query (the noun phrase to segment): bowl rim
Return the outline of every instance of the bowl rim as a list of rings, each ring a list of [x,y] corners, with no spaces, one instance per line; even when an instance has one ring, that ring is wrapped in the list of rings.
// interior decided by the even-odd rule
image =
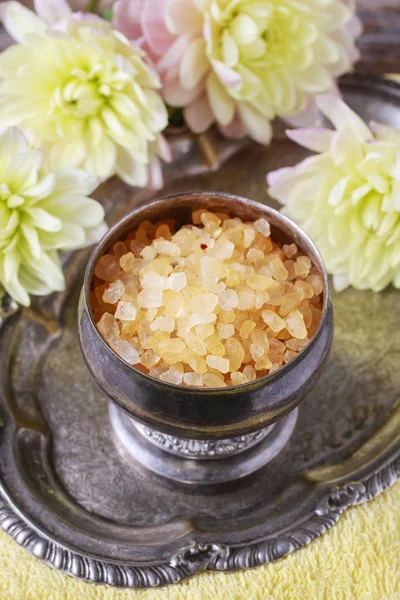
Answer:
[[[282,213],[266,204],[245,197],[223,192],[205,191],[187,191],[158,197],[140,204],[125,214],[107,230],[105,234],[92,250],[85,271],[83,289],[84,304],[91,324],[95,331],[97,336],[107,351],[112,353],[119,361],[131,368],[134,373],[148,383],[174,390],[183,388],[185,393],[205,396],[219,394],[231,395],[237,392],[241,393],[256,387],[263,387],[274,381],[283,377],[303,360],[310,351],[319,337],[331,307],[329,282],[327,272],[321,255],[315,244],[304,230],[291,219]],[[133,219],[157,204],[163,204],[167,201],[177,201],[190,199],[210,200],[210,196],[231,201],[234,214],[234,203],[251,206],[266,213],[266,219],[270,213],[279,221],[285,224],[286,228],[308,243],[314,255],[309,257],[316,262],[323,280],[323,304],[321,317],[318,327],[307,346],[298,352],[297,356],[272,373],[259,377],[252,381],[236,385],[210,388],[206,387],[184,386],[163,381],[140,371],[120,357],[105,340],[98,329],[93,317],[90,302],[90,289],[95,267],[99,259],[109,247],[117,232]],[[275,227],[280,228],[275,223]]]

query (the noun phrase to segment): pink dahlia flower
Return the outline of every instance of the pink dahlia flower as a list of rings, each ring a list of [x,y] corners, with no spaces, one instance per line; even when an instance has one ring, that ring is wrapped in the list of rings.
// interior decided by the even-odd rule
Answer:
[[[271,120],[277,116],[304,124],[312,121],[315,95],[335,89],[335,79],[349,70],[359,55],[354,43],[360,32],[360,24],[354,13],[353,0],[172,0],[119,0],[114,6],[114,27],[145,48],[154,62],[162,80],[164,100],[171,106],[183,107],[186,123],[196,133],[204,132],[215,121],[226,135],[237,137],[247,134],[260,143],[269,143],[271,136]]]

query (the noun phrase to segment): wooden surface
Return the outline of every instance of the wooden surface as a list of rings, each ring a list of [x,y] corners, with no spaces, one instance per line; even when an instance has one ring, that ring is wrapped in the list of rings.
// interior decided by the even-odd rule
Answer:
[[[356,66],[356,70],[377,74],[400,73],[400,0],[356,0],[357,10],[364,27],[364,32],[358,43],[362,57]],[[81,7],[86,4],[86,0],[71,0],[72,5]],[[0,48],[6,46],[6,39],[4,35],[0,35]],[[102,0],[102,6],[112,4],[112,0]],[[32,6],[32,0],[22,0],[25,5]]]

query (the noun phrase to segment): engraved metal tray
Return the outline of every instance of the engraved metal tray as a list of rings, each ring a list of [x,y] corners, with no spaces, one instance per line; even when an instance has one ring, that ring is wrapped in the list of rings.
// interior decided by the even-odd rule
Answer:
[[[130,587],[158,586],[177,582],[205,569],[229,571],[260,565],[279,558],[307,544],[333,526],[347,507],[371,499],[400,477],[400,332],[399,292],[391,288],[380,294],[350,290],[333,297],[335,317],[335,338],[329,361],[317,386],[301,404],[295,432],[285,450],[255,476],[222,493],[204,494],[177,489],[141,470],[120,455],[112,441],[106,399],[96,387],[83,362],[78,345],[76,311],[88,250],[64,256],[67,285],[65,293],[37,300],[29,310],[4,312],[0,335],[1,357],[0,524],[14,540],[46,563],[67,573],[93,582]],[[227,143],[214,131],[195,140],[183,132],[171,136],[175,160],[167,170],[164,194],[187,190],[221,190],[267,203],[265,172],[298,162],[306,153],[284,138],[282,124],[271,147],[266,148],[246,142]],[[346,101],[366,119],[380,120],[400,128],[400,86],[378,79],[356,75],[343,79],[342,90]],[[98,193],[111,223],[133,206],[150,198],[154,192],[132,190],[115,179],[103,185]]]

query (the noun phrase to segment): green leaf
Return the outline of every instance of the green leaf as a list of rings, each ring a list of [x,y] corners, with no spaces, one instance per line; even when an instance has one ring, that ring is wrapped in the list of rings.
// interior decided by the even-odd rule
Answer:
[[[106,20],[110,22],[112,21],[112,16],[113,12],[112,8],[107,8],[109,9],[106,9],[101,12],[101,16]]]

